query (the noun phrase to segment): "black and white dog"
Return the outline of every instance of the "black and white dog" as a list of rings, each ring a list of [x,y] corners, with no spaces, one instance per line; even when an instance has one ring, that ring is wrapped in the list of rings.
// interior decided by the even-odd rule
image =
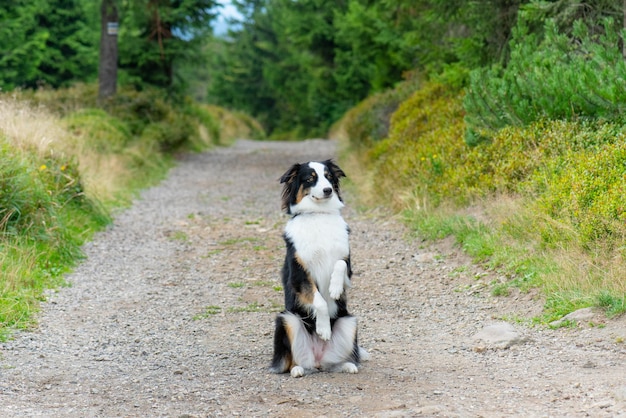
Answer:
[[[302,377],[306,372],[317,370],[357,373],[360,360],[369,356],[357,343],[357,319],[348,313],[346,290],[349,286],[352,273],[350,261],[349,228],[339,212],[344,206],[340,193],[339,180],[346,175],[332,160],[293,165],[280,179],[284,186],[282,194],[282,207],[291,217],[285,226],[284,237],[286,245],[286,255],[282,273],[285,302],[285,310],[277,316],[274,340],[274,352],[271,369],[275,373],[290,372],[293,377]]]

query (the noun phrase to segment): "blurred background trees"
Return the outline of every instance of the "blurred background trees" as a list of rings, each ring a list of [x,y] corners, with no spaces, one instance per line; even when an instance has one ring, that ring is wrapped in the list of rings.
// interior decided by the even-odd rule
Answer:
[[[575,22],[582,22],[589,34],[586,50],[603,35],[607,29],[605,18],[612,18],[610,29],[623,49],[620,32],[624,24],[624,3],[613,0],[487,0],[469,2],[461,0],[232,0],[239,13],[226,34],[214,35],[211,27],[221,7],[219,0],[115,0],[119,12],[118,57],[119,83],[139,89],[149,85],[173,93],[184,93],[202,101],[244,111],[256,117],[274,138],[321,135],[349,109],[369,95],[382,91],[418,74],[422,77],[437,78],[457,87],[469,87],[470,73],[480,69],[482,82],[507,68],[512,59],[511,52],[526,54],[529,38],[549,49],[544,40],[556,31],[559,41],[575,45],[581,42],[581,35],[575,31]],[[0,12],[0,89],[62,87],[77,82],[93,82],[97,79],[100,35],[100,2],[81,0],[4,0]]]

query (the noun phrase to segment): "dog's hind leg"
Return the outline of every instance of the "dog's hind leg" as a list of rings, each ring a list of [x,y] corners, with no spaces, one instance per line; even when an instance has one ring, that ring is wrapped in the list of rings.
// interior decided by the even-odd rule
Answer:
[[[339,368],[338,369],[339,372],[345,373],[349,373],[354,374],[358,373],[358,366],[355,364],[351,362],[346,362],[342,364],[341,364]]]
[[[357,319],[352,316],[346,316],[336,320],[333,327],[332,339],[330,341],[322,359],[322,365],[324,369],[352,373],[357,373],[360,359],[360,353],[357,341]]]
[[[279,315],[289,344],[289,364],[284,364],[289,368],[283,369],[283,373],[289,370],[293,377],[300,377],[304,375],[307,370],[315,369],[317,366],[311,337],[300,317],[291,313],[285,312]]]

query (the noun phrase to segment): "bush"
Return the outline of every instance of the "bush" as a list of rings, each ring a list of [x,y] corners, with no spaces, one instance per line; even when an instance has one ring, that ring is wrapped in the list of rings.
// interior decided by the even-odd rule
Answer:
[[[435,199],[434,205],[442,198],[457,195],[458,191],[450,189],[447,175],[452,165],[462,162],[466,147],[461,138],[464,126],[463,121],[462,97],[460,93],[451,90],[443,85],[431,82],[426,84],[400,105],[397,111],[393,114],[388,138],[376,144],[370,151],[369,158],[374,170],[373,177],[378,180],[374,187],[376,194],[392,202],[399,207],[403,204],[397,190],[410,190],[412,195]]]
[[[388,136],[391,121],[391,117],[401,103],[409,97],[418,89],[420,83],[417,76],[416,77],[400,83],[394,88],[373,95],[364,100],[351,110],[331,129],[336,132],[330,136],[336,136],[339,129],[344,130],[342,135],[347,138],[349,145],[357,149],[366,149],[381,141]]]
[[[401,104],[393,116],[388,138],[378,142],[368,148],[367,160],[372,169],[374,195],[400,209],[411,205],[437,207],[442,201],[460,206],[471,204],[477,200],[502,194],[523,196],[536,205],[543,215],[571,228],[581,243],[588,246],[606,238],[619,243],[626,236],[626,190],[623,184],[626,176],[626,132],[620,124],[597,121],[580,121],[576,122],[541,120],[524,127],[509,126],[493,134],[490,142],[484,142],[472,147],[462,140],[463,124],[462,94],[452,92],[442,85],[430,82]],[[559,240],[546,229],[536,228],[550,246]],[[570,237],[562,234],[564,241]]]
[[[626,65],[620,47],[620,39],[610,19],[604,20],[604,35],[590,35],[587,27],[580,20],[574,24],[573,39],[559,32],[555,23],[549,20],[545,25],[545,34],[541,39],[536,33],[530,33],[525,22],[521,18],[513,34],[511,58],[506,66],[495,65],[488,69],[478,69],[471,73],[469,91],[463,103],[467,112],[466,121],[468,125],[468,143],[474,144],[488,137],[481,130],[495,131],[506,126],[523,126],[542,119],[558,119],[571,120],[600,118],[607,120],[623,121],[626,108]]]
[[[626,238],[626,188],[624,180],[626,179],[626,137],[623,133],[615,138],[615,142],[604,144],[597,149],[570,150],[560,159],[550,164],[551,169],[544,174],[545,182],[545,189],[540,197],[541,206],[550,216],[572,224],[579,233],[581,241],[588,246],[600,241],[607,241],[619,246]]]
[[[626,289],[623,278],[626,273],[626,251],[623,244],[626,233],[626,129],[622,123],[592,118],[578,118],[572,121],[542,118],[521,126],[506,126],[498,130],[485,132],[488,141],[478,141],[471,147],[464,139],[463,93],[431,81],[400,104],[391,118],[391,125],[386,139],[352,143],[346,155],[351,158],[354,152],[364,156],[359,171],[350,166],[349,173],[358,177],[359,196],[367,196],[366,202],[390,206],[403,213],[422,238],[438,239],[453,235],[460,246],[476,260],[504,274],[508,280],[495,290],[504,294],[510,285],[525,291],[536,286],[546,292],[545,319],[555,315],[564,315],[576,307],[600,305],[613,315],[624,312]],[[360,120],[355,113],[348,121]]]
[[[130,130],[127,125],[122,122],[117,118],[112,116],[105,111],[101,109],[88,108],[79,110],[68,115],[64,120],[65,124],[70,132],[75,136],[80,138],[85,146],[99,153],[120,152],[127,146],[132,137]]]

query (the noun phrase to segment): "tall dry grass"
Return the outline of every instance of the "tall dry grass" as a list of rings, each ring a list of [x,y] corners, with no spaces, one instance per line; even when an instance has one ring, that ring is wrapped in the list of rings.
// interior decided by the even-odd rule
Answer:
[[[68,141],[70,136],[60,123],[59,119],[42,106],[36,106],[12,96],[0,96],[0,133],[15,147],[24,151],[36,151],[39,155],[44,155],[50,152],[66,152],[73,147]]]
[[[129,167],[129,160],[136,158],[145,158],[146,150],[130,150],[126,153],[99,152],[81,132],[72,132],[65,120],[51,111],[44,105],[34,103],[15,96],[0,96],[0,133],[11,146],[24,152],[35,152],[41,157],[53,155],[71,158],[75,158],[78,163],[85,192],[89,197],[97,199],[103,202],[115,201],[127,185],[128,179],[133,174]]]

